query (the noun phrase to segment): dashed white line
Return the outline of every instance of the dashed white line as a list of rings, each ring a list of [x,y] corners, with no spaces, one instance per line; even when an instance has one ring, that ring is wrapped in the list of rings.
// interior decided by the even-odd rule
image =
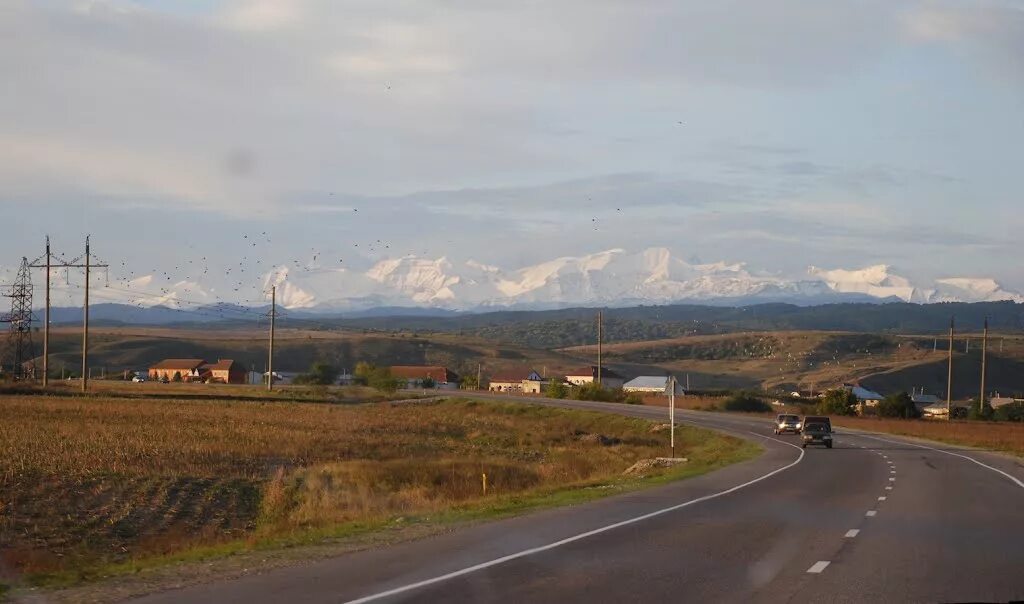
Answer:
[[[859,534],[860,530],[858,529],[851,529],[846,532],[845,537],[848,538],[853,538],[855,537]]]
[[[890,473],[891,474],[895,474],[896,472],[895,470],[891,470]]]
[[[872,517],[876,516],[877,512],[876,510],[870,510],[866,512],[866,517]]]
[[[820,574],[830,563],[830,561],[818,561],[807,570],[807,573]]]
[[[1000,474],[1018,486],[1024,489],[1024,482],[1008,473],[1004,471],[984,463],[966,455],[932,447],[922,445],[907,441],[895,441],[877,437],[866,434],[860,434],[864,438],[868,438],[882,442],[903,445],[907,445],[938,452],[967,460],[984,468]]]
[[[893,486],[886,486],[885,489],[888,490],[893,490]]]
[[[889,481],[895,481],[896,479],[895,477],[891,477],[890,476]]]
[[[887,497],[885,496],[879,496],[878,499],[878,501],[883,501],[887,500]]]

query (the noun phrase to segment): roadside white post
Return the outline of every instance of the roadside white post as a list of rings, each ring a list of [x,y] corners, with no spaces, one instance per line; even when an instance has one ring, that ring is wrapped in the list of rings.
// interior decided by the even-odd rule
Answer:
[[[671,376],[669,380],[670,394],[670,436],[671,458],[675,459],[674,429],[675,429],[674,419],[675,405],[675,384],[676,384],[674,376]]]

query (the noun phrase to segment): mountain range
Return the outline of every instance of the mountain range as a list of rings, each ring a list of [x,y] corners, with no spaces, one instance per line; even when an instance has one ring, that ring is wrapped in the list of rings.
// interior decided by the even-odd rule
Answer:
[[[869,301],[898,301],[918,303],[959,302],[1024,301],[1024,295],[1007,290],[990,278],[949,277],[922,286],[894,273],[886,264],[856,270],[808,268],[806,278],[794,280],[752,271],[743,264],[686,262],[664,248],[651,248],[635,254],[618,248],[581,256],[566,256],[512,271],[471,261],[455,265],[446,258],[431,259],[409,256],[381,261],[362,272],[343,268],[279,267],[265,276],[265,287],[277,286],[278,302],[286,308],[322,311],[347,311],[383,307],[426,307],[451,310],[544,309],[586,305],[623,306],[684,302],[723,305],[781,302],[808,305],[832,302]]]
[[[743,263],[684,261],[664,248],[650,248],[634,254],[618,248],[580,256],[567,256],[512,270],[470,261],[457,264],[444,257],[433,259],[409,256],[371,262],[360,268],[329,268],[313,264],[277,266],[253,282],[254,301],[260,299],[259,291],[276,286],[279,306],[309,314],[380,314],[383,308],[390,314],[540,310],[586,306],[622,307],[681,303],[720,306],[783,303],[805,306],[843,302],[906,302],[915,303],[1024,301],[1024,295],[1004,288],[993,279],[954,276],[917,284],[883,264],[853,270],[810,267],[802,278],[792,279],[750,269]],[[96,287],[96,302],[168,309],[176,314],[196,309],[241,314],[246,308],[208,282],[182,281],[164,283],[150,275]],[[269,304],[269,295],[264,302],[248,303],[254,307]],[[68,289],[55,280],[54,287]]]

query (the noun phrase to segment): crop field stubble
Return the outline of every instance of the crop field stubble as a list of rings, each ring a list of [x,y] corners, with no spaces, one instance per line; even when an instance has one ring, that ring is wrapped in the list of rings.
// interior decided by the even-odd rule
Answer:
[[[0,538],[0,582],[73,583],[102,575],[112,567],[222,544],[256,547],[298,539],[305,535],[340,538],[346,531],[461,510],[500,510],[534,497],[620,480],[622,471],[638,460],[665,454],[668,431],[652,431],[650,422],[611,415],[516,404],[457,400],[409,404],[378,403],[351,405],[248,401],[130,399],[108,396],[82,398],[8,395],[0,398]],[[754,455],[752,445],[690,427],[677,429],[677,445],[691,461],[693,471],[708,469]],[[488,479],[488,495],[481,493],[483,473]],[[608,439],[585,438],[599,433]]]

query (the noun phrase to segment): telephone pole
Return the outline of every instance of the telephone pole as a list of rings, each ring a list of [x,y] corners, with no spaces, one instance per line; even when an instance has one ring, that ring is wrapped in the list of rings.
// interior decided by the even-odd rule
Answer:
[[[48,361],[49,353],[50,327],[51,319],[50,315],[51,299],[51,294],[50,290],[51,282],[51,252],[49,235],[46,236],[45,267],[46,272],[45,285],[45,308],[44,325],[43,348],[43,370],[42,383],[43,387],[48,387],[49,371],[49,365]]]
[[[983,411],[984,409],[986,394],[986,369],[987,353],[988,327],[988,319],[986,316],[984,323],[984,327],[982,345],[981,381],[979,403],[979,413]]]
[[[598,343],[597,366],[597,383],[600,388],[602,385],[602,352],[603,330],[603,311],[598,310],[597,319]]]
[[[947,397],[946,401],[947,405],[947,421],[951,421],[952,380],[953,376],[953,352],[954,340],[955,318],[951,318],[950,322],[949,335],[948,362],[947,393]]]
[[[86,254],[69,262],[57,260],[56,266],[62,268],[85,268],[83,324],[82,388],[83,392],[87,389],[88,381],[88,341],[90,276],[92,268],[109,268],[106,263],[94,263],[90,249],[90,237],[86,236]],[[44,268],[46,272],[45,289],[46,293],[45,304],[43,367],[43,386],[48,385],[49,362],[48,363],[51,314],[51,272],[55,265],[51,249],[49,236],[47,236],[45,254],[30,265],[33,268]],[[45,263],[40,262],[45,258]]]
[[[89,323],[89,297],[90,275],[90,236],[86,235],[85,262],[85,280],[84,301],[83,324],[82,359],[82,391],[86,392],[88,385],[89,374],[88,373],[88,345]]]
[[[276,311],[276,285],[272,287],[272,308],[270,314],[270,326],[269,343],[268,360],[267,387],[268,391],[272,391],[273,387],[273,360],[274,348],[275,326],[277,312]]]

